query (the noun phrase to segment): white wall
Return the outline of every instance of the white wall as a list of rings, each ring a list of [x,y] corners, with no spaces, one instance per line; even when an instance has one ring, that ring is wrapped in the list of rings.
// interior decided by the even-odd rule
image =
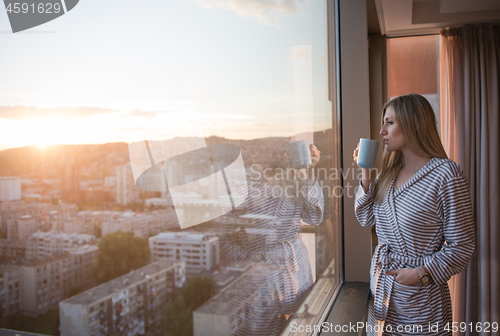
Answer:
[[[88,336],[89,332],[88,319],[88,314],[86,311],[85,306],[63,302],[59,303],[60,326],[60,330],[61,336]]]

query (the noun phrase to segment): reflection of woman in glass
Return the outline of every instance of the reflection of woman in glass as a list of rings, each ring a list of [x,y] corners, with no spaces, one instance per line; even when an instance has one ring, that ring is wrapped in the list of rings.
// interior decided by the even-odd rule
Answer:
[[[445,335],[452,334],[443,329],[452,319],[451,301],[447,281],[465,268],[474,250],[474,226],[468,185],[458,165],[447,158],[437,132],[435,117],[431,106],[425,98],[415,93],[393,99],[384,107],[381,133],[386,146],[383,168],[375,182],[370,181],[368,169],[363,169],[363,176],[356,197],[355,210],[358,221],[364,226],[376,225],[379,242],[372,260],[371,273],[371,295],[368,334],[429,335]],[[440,330],[429,330],[429,325],[438,325]],[[356,162],[358,148],[353,155]]]
[[[248,169],[249,195],[246,201],[229,215],[219,219],[217,223],[218,230],[222,230],[220,237],[221,241],[221,258],[226,265],[250,264],[250,269],[231,286],[231,310],[234,315],[233,335],[278,335],[285,325],[288,314],[296,312],[298,304],[313,283],[311,268],[306,247],[299,235],[301,222],[312,225],[320,224],[323,217],[324,202],[321,188],[315,180],[310,171],[291,169],[286,155],[274,155],[273,168],[262,171]],[[320,153],[315,146],[310,145],[312,165],[319,163]]]

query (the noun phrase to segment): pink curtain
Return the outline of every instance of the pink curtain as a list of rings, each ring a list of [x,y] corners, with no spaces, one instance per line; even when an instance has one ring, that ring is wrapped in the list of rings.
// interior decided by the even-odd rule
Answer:
[[[460,330],[453,335],[492,335],[500,333],[484,332],[485,323],[500,322],[500,219],[499,215],[500,205],[499,199],[500,185],[500,109],[499,105],[500,87],[500,26],[491,24],[481,24],[441,30],[440,81],[440,119],[442,140],[449,157],[460,165],[469,182],[473,205],[476,228],[476,250],[467,269],[453,278],[450,283],[453,305],[453,319],[457,322],[473,323],[473,328],[468,324],[465,331]],[[478,325],[482,326],[483,331],[479,331]]]

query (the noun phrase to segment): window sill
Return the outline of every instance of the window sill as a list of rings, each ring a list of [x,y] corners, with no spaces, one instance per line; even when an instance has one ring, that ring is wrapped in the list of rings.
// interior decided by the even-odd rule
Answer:
[[[316,335],[318,334],[307,330],[307,326],[313,327],[315,325],[320,325],[321,321],[325,321],[328,311],[339,293],[341,285],[336,279],[339,278],[331,271],[335,269],[335,262],[333,259],[329,266],[317,280],[297,311],[297,312],[291,315],[285,328],[281,334],[281,336],[305,336]]]
[[[369,282],[344,282],[341,288],[337,298],[330,312],[323,325],[329,330],[320,332],[320,336],[331,335],[344,335],[359,336],[366,335],[365,328],[362,328],[359,333],[351,331],[335,331],[336,327],[340,329],[344,326],[355,325],[359,322],[365,323],[367,319],[368,300],[370,288]]]
[[[338,285],[337,289],[333,289],[334,284],[332,278],[319,278],[324,281],[322,287],[319,282],[305,300],[297,314],[293,314],[285,330],[280,336],[312,336],[339,335],[362,336],[366,335],[364,327],[359,332],[346,331],[346,327],[344,327],[344,332],[335,330],[336,325],[340,329],[344,326],[357,325],[358,321],[364,324],[367,320],[367,312],[370,287],[368,282],[344,282]],[[332,309],[321,314],[321,310],[329,309],[318,303],[327,304],[328,301],[334,301],[328,304]],[[308,313],[304,314],[304,305],[308,304]],[[333,295],[327,295],[334,290]],[[318,321],[319,315],[322,318]]]

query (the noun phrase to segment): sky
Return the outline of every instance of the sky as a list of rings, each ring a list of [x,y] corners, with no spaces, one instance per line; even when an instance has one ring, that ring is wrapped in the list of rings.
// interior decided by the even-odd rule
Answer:
[[[145,137],[156,140],[197,134],[200,127],[205,136],[216,135],[234,139],[252,139],[271,136],[287,136],[304,131],[331,128],[331,105],[328,99],[326,13],[326,0],[149,0],[141,1],[115,0],[81,0],[73,10],[52,21],[26,31],[12,34],[6,11],[0,11],[0,149],[33,145],[103,143],[120,141],[133,142]],[[303,119],[312,122],[305,128]],[[304,57],[304,50],[311,53]]]

